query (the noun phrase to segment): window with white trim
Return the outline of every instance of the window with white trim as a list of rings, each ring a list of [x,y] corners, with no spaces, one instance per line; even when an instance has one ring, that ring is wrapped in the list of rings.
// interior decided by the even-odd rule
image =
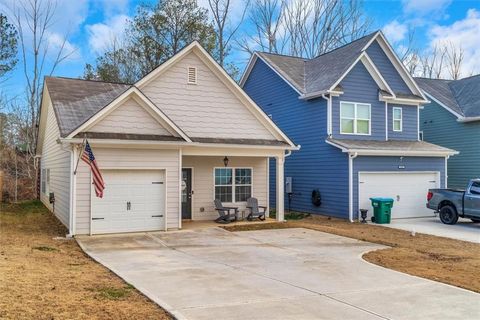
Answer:
[[[369,104],[348,102],[340,102],[340,133],[343,134],[371,135],[371,105]]]
[[[393,131],[397,132],[401,132],[403,129],[403,121],[402,108],[400,107],[394,107],[392,112],[393,122]]]
[[[46,169],[42,169],[41,180],[41,191],[44,195],[46,192]]]
[[[42,169],[41,180],[41,191],[43,194],[47,194],[49,189],[50,183],[50,169],[44,169],[46,168]]]
[[[252,191],[252,168],[234,168],[229,167],[225,168],[214,168],[214,186],[215,198],[223,202],[244,202],[251,197]]]

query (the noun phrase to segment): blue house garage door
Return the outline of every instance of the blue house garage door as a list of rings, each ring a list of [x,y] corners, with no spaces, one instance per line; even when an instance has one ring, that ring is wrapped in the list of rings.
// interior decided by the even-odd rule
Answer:
[[[372,214],[370,197],[389,197],[394,199],[394,204],[392,210],[392,218],[409,218],[433,216],[434,214],[432,210],[426,208],[426,196],[429,188],[438,188],[440,185],[440,172],[361,172],[359,174],[359,208],[370,208],[369,214]]]

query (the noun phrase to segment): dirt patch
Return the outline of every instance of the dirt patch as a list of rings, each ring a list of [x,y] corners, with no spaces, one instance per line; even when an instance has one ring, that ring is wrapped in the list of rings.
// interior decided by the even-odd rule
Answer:
[[[18,205],[0,206],[0,292],[2,292],[0,300],[0,319],[172,319],[165,311],[108,270],[85,255],[74,240],[65,240],[66,229],[40,202],[29,202]]]
[[[391,247],[366,253],[363,258],[368,261],[391,269],[445,283],[464,288],[476,292],[480,292],[480,278],[475,276],[480,268],[480,244],[416,233],[413,237],[410,232],[374,225],[368,225],[357,223],[351,223],[344,220],[317,216],[312,216],[302,220],[290,221],[283,223],[278,223],[232,226],[225,226],[225,230],[236,231],[301,227],[384,245]]]

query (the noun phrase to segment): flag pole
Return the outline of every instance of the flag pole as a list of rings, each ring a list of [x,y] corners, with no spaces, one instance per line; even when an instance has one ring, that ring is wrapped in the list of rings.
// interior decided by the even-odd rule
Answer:
[[[74,172],[73,173],[75,176],[78,168],[78,166],[79,162],[82,155],[84,151],[86,144],[87,138],[86,140],[86,135],[84,135],[84,140],[82,142],[82,146],[81,151],[80,151],[78,156],[77,161]]]

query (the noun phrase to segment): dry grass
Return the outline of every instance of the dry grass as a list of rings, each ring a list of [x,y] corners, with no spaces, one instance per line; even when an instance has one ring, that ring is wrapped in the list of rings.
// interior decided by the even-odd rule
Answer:
[[[302,227],[356,239],[385,245],[391,248],[374,251],[365,254],[363,258],[368,261],[391,269],[464,288],[480,293],[480,278],[475,276],[480,268],[480,245],[473,243],[417,233],[414,237],[409,232],[375,225],[366,225],[358,223],[350,223],[344,220],[334,219],[318,216],[313,216],[305,219],[283,223],[262,224],[224,227],[228,230],[233,231]]]
[[[83,253],[74,240],[56,240],[55,237],[65,237],[66,229],[39,202],[27,202],[19,205],[1,206],[0,212],[0,319],[172,319],[166,312],[108,270],[95,262]]]

